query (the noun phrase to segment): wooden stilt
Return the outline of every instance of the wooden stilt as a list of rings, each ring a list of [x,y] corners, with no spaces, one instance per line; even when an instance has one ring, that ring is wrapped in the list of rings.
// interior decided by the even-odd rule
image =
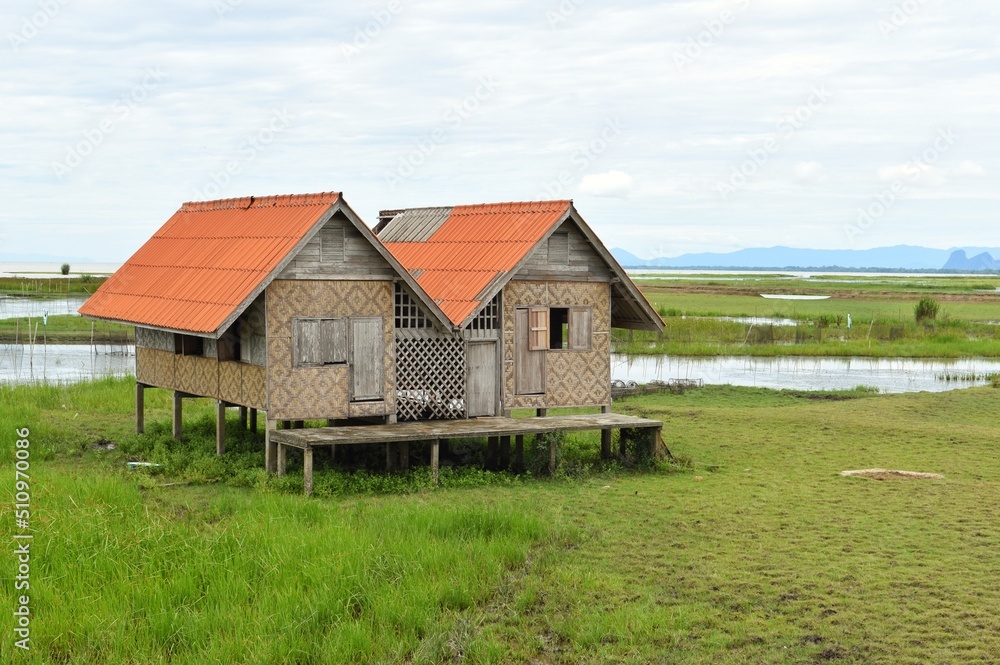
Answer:
[[[488,437],[486,461],[485,466],[487,470],[496,470],[498,466],[499,450],[499,437]]]
[[[281,429],[285,430],[292,429],[292,421],[290,420],[284,420],[282,421],[281,422]]]
[[[136,404],[136,433],[140,434],[144,433],[144,399],[145,385],[137,381],[136,386],[135,398]]]
[[[226,423],[226,404],[223,400],[218,400],[216,406],[216,447],[217,455],[223,455],[225,452],[225,441],[226,433],[225,429]]]
[[[402,442],[399,444],[399,462],[400,470],[404,472],[409,471],[409,442]]]
[[[173,398],[173,438],[180,442],[182,433],[182,393],[178,391],[174,391]]]
[[[294,428],[297,429],[304,429],[305,425],[303,420],[299,420],[294,422]]]
[[[244,406],[239,406],[240,430],[246,431],[248,428],[248,409]]]
[[[612,430],[608,429],[601,429],[601,458],[606,460],[611,458],[612,454]],[[611,412],[611,406],[609,405],[602,406],[601,412],[604,414]]]
[[[326,419],[326,426],[328,427],[332,427],[336,426],[336,420],[334,419]]]
[[[548,409],[546,408],[539,408],[537,409],[536,410],[536,417],[546,417],[548,414]]]
[[[250,431],[256,433],[258,428],[257,420],[258,412],[256,408],[251,408],[249,415],[249,425]]]
[[[631,430],[626,428],[619,428],[619,452],[622,458],[626,458],[627,454],[627,443],[629,436],[626,432],[631,432]]]
[[[441,441],[436,439],[432,441],[431,450],[431,458],[430,460],[433,484],[437,485],[439,482],[439,458]]]
[[[523,473],[524,469],[523,446],[524,448],[524,435],[517,435],[515,438],[515,471],[518,473]]]
[[[509,469],[511,460],[510,458],[511,454],[511,436],[500,437],[499,454],[499,466],[500,470],[505,470]]]
[[[554,436],[549,444],[549,472],[552,476],[555,473],[557,465],[557,444]]]
[[[284,445],[279,443],[277,446],[277,451],[276,472],[279,477],[281,477],[285,475],[287,471],[287,447]]]
[[[267,419],[265,423],[265,468],[268,473],[275,473],[277,470],[277,445],[273,438],[273,433],[277,428],[278,420]]]
[[[306,496],[311,496],[313,492],[313,450],[310,445],[303,450],[303,464],[304,486],[304,492]]]
[[[390,443],[386,443],[386,471],[390,473],[394,471],[396,467],[396,457],[398,457],[398,449],[397,444],[389,442]]]
[[[385,424],[395,424],[397,421],[397,415],[395,414],[390,414],[385,416],[385,421],[384,419]]]
[[[662,428],[655,428],[657,429],[647,430],[650,436],[649,441],[649,454],[652,459],[656,458],[658,443],[661,437]]]

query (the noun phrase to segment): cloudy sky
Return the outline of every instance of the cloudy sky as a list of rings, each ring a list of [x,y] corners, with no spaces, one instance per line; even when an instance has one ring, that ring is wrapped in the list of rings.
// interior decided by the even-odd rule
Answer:
[[[998,245],[1000,182],[1000,7],[995,0],[741,0],[666,2],[571,0],[466,2],[431,0],[284,3],[271,0],[178,0],[150,3],[119,0],[7,0],[3,12],[0,81],[0,188],[0,254],[123,261],[186,200],[338,190],[370,225],[383,208],[569,197],[606,243],[645,257],[779,245],[821,248],[863,248],[906,243],[931,246]]]

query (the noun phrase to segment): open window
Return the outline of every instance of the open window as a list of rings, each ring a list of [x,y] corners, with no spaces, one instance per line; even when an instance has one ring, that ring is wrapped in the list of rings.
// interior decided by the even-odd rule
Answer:
[[[204,356],[204,338],[196,336],[176,333],[174,335],[174,350],[176,355],[193,356]]]
[[[592,327],[592,308],[578,306],[576,307],[534,307],[529,309],[529,350],[558,350],[585,351],[591,349]]]
[[[218,340],[217,347],[218,360],[221,362],[239,362],[241,359],[241,321],[237,320]]]
[[[293,320],[293,357],[296,366],[322,366],[347,363],[348,347],[347,318],[301,318]]]

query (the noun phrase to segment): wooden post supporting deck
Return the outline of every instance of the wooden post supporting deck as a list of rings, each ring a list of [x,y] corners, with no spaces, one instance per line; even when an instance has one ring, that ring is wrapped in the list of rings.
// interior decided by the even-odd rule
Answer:
[[[405,472],[409,470],[409,442],[401,442],[399,445],[399,465],[401,471]]]
[[[612,454],[612,429],[601,429],[601,458],[606,460],[611,458]],[[611,413],[611,405],[604,405],[601,410],[602,414]]]
[[[553,437],[549,445],[549,473],[554,475],[557,465],[557,446],[556,439],[557,438]]]
[[[276,471],[278,476],[281,477],[285,475],[287,471],[287,447],[279,443],[277,446],[277,459],[276,464],[277,466]]]
[[[536,417],[546,417],[548,414],[548,409],[546,408],[539,408],[537,409],[536,410]]]
[[[248,430],[248,409],[244,406],[240,406],[239,408],[240,426],[241,430]]]
[[[145,384],[138,382],[136,384],[135,400],[136,404],[136,434],[144,434],[144,398]]]
[[[182,431],[182,393],[178,391],[174,391],[173,398],[173,438],[178,441],[181,441]]]
[[[216,406],[216,454],[222,456],[225,452],[226,422],[226,404],[223,400],[218,400]]]
[[[661,436],[662,428],[657,428],[650,431],[650,440],[649,444],[650,448],[649,450],[651,459],[656,459],[656,457],[658,446]]]
[[[273,438],[273,433],[277,428],[278,421],[268,418],[265,425],[265,468],[268,473],[275,473],[277,470],[277,444]]]
[[[303,464],[304,486],[304,491],[306,496],[311,496],[313,492],[313,450],[310,445],[303,450]]]
[[[509,469],[510,465],[511,441],[511,436],[500,436],[499,455],[499,464],[500,470],[505,470]]]
[[[386,442],[386,470],[389,474],[394,471],[396,467],[396,463],[398,456],[398,445],[391,442]]]
[[[499,443],[499,437],[488,437],[486,461],[485,466],[487,470],[494,471],[498,469]]]
[[[434,485],[437,485],[439,481],[439,463],[440,447],[442,440],[436,439],[432,441],[431,450],[431,457],[430,464],[431,462],[432,481]],[[444,440],[445,444],[448,440]]]
[[[256,433],[258,428],[257,420],[258,412],[256,408],[251,408],[249,414],[249,427],[252,432]]]
[[[523,473],[524,469],[523,451],[524,443],[524,435],[516,435],[515,440],[515,471],[518,473]]]

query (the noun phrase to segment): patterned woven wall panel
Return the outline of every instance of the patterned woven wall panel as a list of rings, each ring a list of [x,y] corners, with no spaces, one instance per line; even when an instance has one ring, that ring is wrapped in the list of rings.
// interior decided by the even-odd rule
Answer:
[[[610,285],[606,283],[511,281],[504,289],[504,408],[546,408],[606,404],[610,402]],[[585,352],[547,351],[547,375],[545,395],[515,395],[514,338],[515,308],[529,306],[544,306],[557,307],[592,306],[592,349]]]
[[[373,417],[377,417],[386,415],[386,405],[384,401],[374,401],[370,402],[354,402],[349,405],[349,413],[351,418]]]
[[[177,389],[177,385],[175,371],[175,356],[173,352],[157,351],[151,351],[154,355],[155,375],[155,386],[170,389]]]
[[[155,375],[156,365],[156,357],[154,349],[136,346],[136,378],[137,382],[149,385],[156,385]]]
[[[248,365],[242,365],[242,393],[245,405],[254,408],[261,410],[267,410],[266,370],[264,367]]]
[[[240,363],[232,362],[221,362],[219,365],[219,399],[236,404],[244,404],[242,392],[242,367]]]
[[[350,379],[348,366],[311,367],[293,367],[291,335],[293,318],[352,317],[382,316],[384,322],[383,333],[385,378],[383,414],[394,412],[396,394],[395,349],[393,327],[393,287],[390,281],[324,281],[276,280],[268,287],[266,308],[268,337],[268,393],[269,417],[279,419],[347,418],[349,414]]]

